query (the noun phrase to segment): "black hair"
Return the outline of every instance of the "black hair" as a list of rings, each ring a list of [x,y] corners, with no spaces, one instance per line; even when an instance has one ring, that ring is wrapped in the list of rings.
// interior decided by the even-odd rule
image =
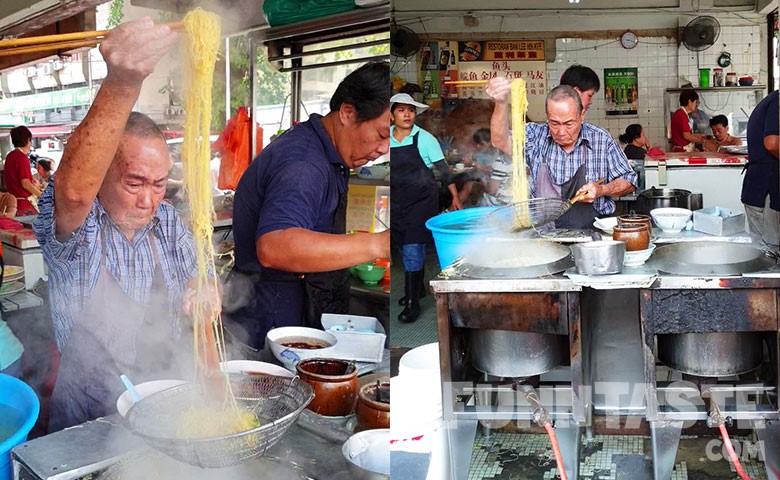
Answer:
[[[37,159],[36,164],[42,167],[45,172],[49,173],[53,170],[52,169],[53,160],[48,158],[42,158],[42,157]]]
[[[632,124],[627,126],[624,134],[619,135],[618,139],[622,144],[627,144],[631,143],[634,139],[639,138],[642,134],[643,127],[639,124]]]
[[[139,112],[131,112],[129,116],[124,129],[124,133],[132,135],[141,138],[154,138],[159,137],[164,141],[165,137],[158,125],[148,116]]]
[[[710,121],[710,127],[714,127],[716,125],[721,125],[724,127],[728,127],[728,118],[724,115],[720,114],[722,115],[717,115],[711,118]]]
[[[575,87],[580,90],[581,93],[592,89],[598,92],[600,88],[600,81],[598,75],[591,68],[578,64],[574,64],[566,69],[560,79],[560,84]]]
[[[330,101],[330,112],[338,111],[342,104],[348,104],[353,106],[357,113],[357,121],[362,122],[377,118],[388,108],[390,97],[390,68],[388,62],[369,62],[348,75],[338,86]]]
[[[397,106],[401,105],[405,105],[412,106],[412,105],[401,102],[394,102],[396,103],[392,103],[390,107],[390,112],[393,113]],[[416,114],[416,107],[414,107],[415,112]]]
[[[20,148],[26,146],[32,138],[32,134],[30,130],[25,126],[18,126],[11,129],[10,132],[11,139],[14,147]]]
[[[573,87],[569,85],[562,84],[554,88],[548,93],[545,104],[545,108],[547,113],[547,106],[551,100],[556,102],[563,101],[567,99],[572,99],[577,107],[578,114],[582,114],[583,108],[581,97]]]
[[[680,94],[679,102],[680,106],[684,107],[687,106],[690,101],[698,101],[699,97],[697,93],[692,89],[684,89]]]
[[[473,135],[472,139],[475,144],[485,144],[489,146],[491,142],[490,130],[486,128],[481,128],[476,131]]]

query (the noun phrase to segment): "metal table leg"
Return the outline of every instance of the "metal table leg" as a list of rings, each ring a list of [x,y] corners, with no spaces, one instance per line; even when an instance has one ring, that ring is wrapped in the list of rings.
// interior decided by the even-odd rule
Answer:
[[[671,479],[680,439],[683,421],[655,421],[650,423],[653,460],[653,476],[654,480],[667,480]]]

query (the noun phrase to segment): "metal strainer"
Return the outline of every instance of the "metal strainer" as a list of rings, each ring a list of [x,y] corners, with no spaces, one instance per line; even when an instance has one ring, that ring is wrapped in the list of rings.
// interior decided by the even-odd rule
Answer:
[[[537,230],[546,225],[557,220],[571,208],[571,206],[585,198],[588,192],[583,192],[568,200],[556,198],[535,198],[510,204],[499,208],[488,215],[488,222],[501,230],[514,232],[532,229]],[[602,178],[593,183],[600,184],[606,179]]]
[[[255,413],[260,423],[259,427],[239,433],[207,438],[181,438],[179,431],[184,419],[184,413],[192,408],[209,409],[208,394],[201,385],[192,383],[184,384],[145,398],[131,408],[125,417],[130,429],[152,447],[182,462],[205,468],[220,468],[234,465],[263,454],[283,436],[314,397],[312,387],[296,378],[289,378],[261,375],[231,374],[229,380],[239,406]]]

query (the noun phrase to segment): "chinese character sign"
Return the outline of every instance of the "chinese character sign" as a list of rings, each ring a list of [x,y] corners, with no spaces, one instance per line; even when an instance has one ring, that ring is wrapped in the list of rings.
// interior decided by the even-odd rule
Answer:
[[[638,115],[638,68],[610,68],[604,70],[604,95],[606,116],[630,115]]]
[[[502,76],[510,80],[520,78],[525,79],[528,102],[528,109],[527,113],[529,120],[536,122],[543,122],[546,118],[544,104],[547,93],[547,74],[545,60],[537,61],[485,61],[465,62],[461,61],[457,80],[488,80],[495,77]],[[484,86],[459,86],[457,92],[459,98],[490,98],[487,94]]]

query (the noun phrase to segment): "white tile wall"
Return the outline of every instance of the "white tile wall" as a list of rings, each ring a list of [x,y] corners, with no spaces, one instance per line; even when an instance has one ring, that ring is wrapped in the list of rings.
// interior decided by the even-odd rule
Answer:
[[[651,144],[666,149],[667,145],[664,118],[664,89],[680,87],[680,75],[698,87],[698,68],[717,68],[717,58],[723,50],[732,54],[732,67],[723,70],[734,71],[740,76],[749,72],[760,83],[766,83],[766,78],[761,79],[760,26],[723,26],[718,41],[710,48],[697,54],[677,45],[676,39],[661,37],[641,37],[638,45],[632,50],[623,50],[618,40],[587,40],[575,38],[564,38],[556,40],[556,58],[547,64],[550,85],[555,85],[562,72],[571,64],[578,63],[592,68],[599,76],[602,82],[602,90],[595,97],[586,118],[590,122],[608,130],[616,139],[630,123],[641,123]],[[606,117],[603,99],[603,68],[638,67],[639,80],[639,112],[637,117]],[[755,105],[755,95],[747,92],[720,93],[706,97],[700,106],[711,115],[725,114],[730,117],[733,132],[736,120],[745,117],[741,109],[749,113]],[[412,57],[407,63],[405,59],[393,58],[390,64],[394,72],[408,81],[417,82],[416,58]],[[668,98],[671,107],[677,106],[677,95]]]

